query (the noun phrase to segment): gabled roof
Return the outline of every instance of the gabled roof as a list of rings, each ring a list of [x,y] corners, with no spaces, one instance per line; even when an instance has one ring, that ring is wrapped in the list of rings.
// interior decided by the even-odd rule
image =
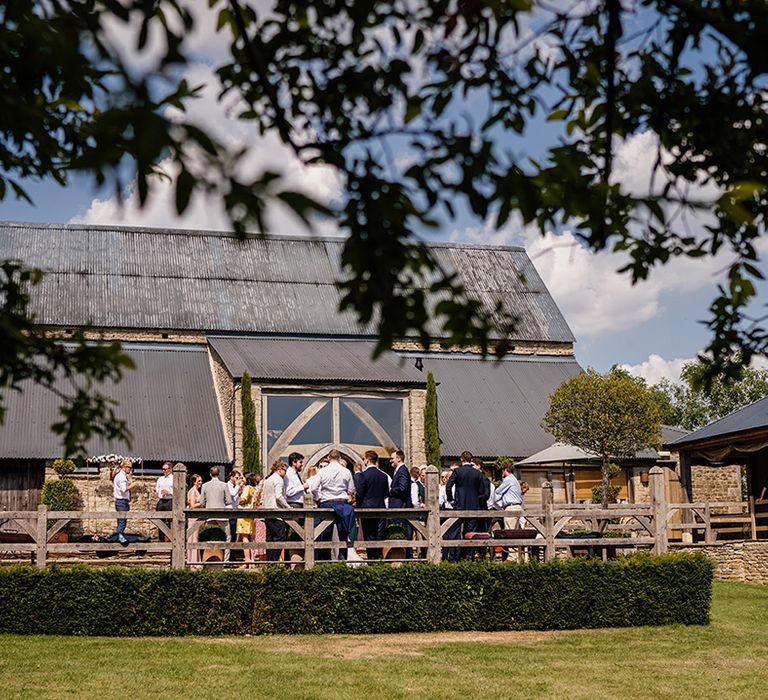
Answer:
[[[490,458],[505,455],[518,459],[542,450],[554,442],[554,438],[541,427],[541,421],[549,405],[549,398],[562,381],[579,373],[581,369],[573,357],[509,356],[499,361],[462,353],[420,354],[423,359],[423,375],[432,370],[437,384],[437,410],[442,456],[457,457],[465,450],[470,450],[475,456]]]
[[[372,356],[375,343],[363,340],[328,340],[301,338],[239,337],[208,336],[209,343],[220,357],[231,376],[239,381],[246,369],[254,380],[281,382],[285,381],[363,383],[423,387],[426,382],[426,376],[415,376],[404,369],[405,361],[390,352],[373,361]]]
[[[41,324],[62,327],[92,325],[97,327],[336,336],[374,336],[374,327],[360,325],[351,313],[338,312],[341,295],[335,283],[343,275],[340,260],[344,241],[337,238],[250,237],[242,242],[229,233],[188,230],[162,230],[116,227],[0,223],[0,259],[15,258],[47,272],[43,282],[34,290],[32,308]],[[523,248],[436,244],[429,246],[438,260],[448,271],[454,271],[472,296],[481,302],[481,311],[493,320],[497,300],[520,320],[513,340],[570,343],[575,339]],[[437,324],[429,328],[434,337],[440,337]]]
[[[564,443],[556,442],[550,446],[516,463],[517,466],[555,464],[559,463],[568,464],[581,464],[600,463],[602,459],[599,455],[586,451],[578,447]],[[659,460],[659,453],[654,449],[639,450],[632,458],[614,458],[623,464],[639,461],[649,461],[653,462]],[[687,432],[673,426],[661,425],[662,441],[666,442],[676,436],[683,435]]]
[[[768,397],[764,397],[715,421],[668,444],[669,448],[674,449],[696,443],[713,439],[734,436],[753,430],[768,429]]]
[[[230,461],[218,406],[215,396],[207,349],[202,346],[162,346],[158,348],[126,344],[122,348],[135,361],[135,370],[125,370],[121,383],[106,383],[98,390],[118,402],[117,415],[126,421],[133,436],[132,446],[95,437],[87,442],[89,455],[118,453],[138,456],[147,461],[174,461],[225,464]],[[50,426],[59,420],[59,401],[51,392],[31,382],[25,382],[22,393],[10,391],[3,392],[7,408],[4,424],[0,425],[0,459],[53,459],[62,455],[61,438],[50,431]],[[56,387],[64,392],[71,391],[71,386],[62,380]]]

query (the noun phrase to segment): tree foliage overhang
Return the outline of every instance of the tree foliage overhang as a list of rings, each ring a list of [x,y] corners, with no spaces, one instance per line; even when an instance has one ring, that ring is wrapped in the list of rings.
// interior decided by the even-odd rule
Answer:
[[[26,197],[25,180],[49,177],[66,184],[72,172],[83,172],[121,192],[132,177],[142,204],[147,201],[160,159],[173,161],[177,211],[184,212],[197,191],[222,197],[236,231],[265,230],[265,205],[280,200],[310,226],[318,215],[331,216],[348,236],[344,251],[343,307],[354,310],[363,322],[377,319],[381,352],[396,338],[415,333],[426,344],[428,317],[441,318],[444,343],[475,344],[504,355],[513,317],[493,326],[451,271],[445,270],[418,239],[419,233],[471,215],[499,228],[512,222],[548,230],[572,229],[590,248],[623,251],[631,261],[622,269],[636,282],[676,256],[703,257],[727,251],[729,258],[719,290],[709,310],[708,374],[738,375],[741,362],[768,348],[768,335],[750,310],[759,278],[758,238],[765,233],[767,193],[766,73],[768,69],[768,6],[761,0],[609,0],[566,3],[525,0],[389,0],[355,3],[332,0],[275,0],[265,12],[240,0],[208,0],[232,51],[217,71],[226,98],[237,97],[240,115],[262,134],[275,134],[303,163],[327,165],[338,174],[345,190],[338,202],[319,202],[287,188],[277,172],[243,176],[243,152],[228,149],[183,113],[199,89],[178,77],[191,60],[185,42],[194,22],[189,3],[176,0],[44,0],[33,2],[0,2],[5,68],[0,79],[0,196]],[[646,193],[634,193],[613,178],[615,141],[646,131],[657,137],[657,157]],[[124,22],[137,29],[134,58],[153,43],[151,67],[138,70],[115,43],[114,24]],[[557,132],[551,147],[533,155],[525,150],[532,130],[546,120]],[[702,230],[691,234],[689,219],[700,214],[709,218]],[[4,385],[17,386],[15,374]]]

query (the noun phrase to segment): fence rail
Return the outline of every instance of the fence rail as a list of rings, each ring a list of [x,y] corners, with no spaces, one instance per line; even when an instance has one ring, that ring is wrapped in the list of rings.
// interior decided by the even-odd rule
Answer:
[[[357,516],[363,530],[371,518],[408,523],[415,533],[415,540],[390,539],[374,540],[357,539],[355,546],[366,551],[401,550],[393,561],[404,560],[438,562],[446,557],[461,558],[467,550],[494,555],[499,552],[540,556],[544,561],[585,551],[606,556],[620,550],[646,549],[658,555],[669,550],[669,533],[700,533],[705,543],[714,543],[719,532],[730,533],[735,523],[748,530],[753,539],[768,529],[768,500],[750,500],[744,504],[723,502],[666,503],[663,471],[657,467],[650,471],[652,500],[650,504],[614,505],[553,503],[552,485],[544,485],[541,505],[523,507],[519,514],[526,526],[514,532],[514,537],[483,539],[455,538],[458,525],[465,531],[472,521],[499,520],[511,514],[500,511],[467,511],[447,510],[438,508],[438,471],[428,469],[425,488],[427,507],[411,509],[358,509]],[[206,550],[230,551],[282,551],[286,562],[311,568],[325,551],[343,554],[347,544],[326,540],[336,517],[334,510],[310,506],[296,509],[220,510],[191,510],[184,508],[184,498],[177,498],[172,511],[49,511],[42,505],[35,511],[2,512],[2,518],[16,524],[21,531],[14,542],[0,542],[0,553],[31,553],[38,567],[46,567],[50,555],[78,555],[115,552],[169,554],[171,567],[199,566],[214,567],[227,565],[224,555],[217,560],[200,561],[194,553]],[[150,520],[168,539],[164,542],[137,542],[126,545],[110,542],[57,542],[54,537],[73,520],[114,520]],[[225,521],[236,518],[279,519],[288,524],[290,539],[281,541],[221,542],[196,542],[196,533],[208,522]],[[174,468],[174,493],[185,494],[186,471],[182,464]],[[678,513],[682,522],[671,522]],[[257,566],[264,562],[244,562]]]

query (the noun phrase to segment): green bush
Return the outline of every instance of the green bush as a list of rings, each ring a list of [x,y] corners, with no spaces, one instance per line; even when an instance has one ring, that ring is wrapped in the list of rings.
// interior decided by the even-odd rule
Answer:
[[[226,534],[222,527],[218,525],[205,525],[200,530],[198,536],[198,542],[222,542],[226,540]]]
[[[53,461],[52,468],[59,476],[63,476],[74,472],[76,468],[74,461],[70,459],[62,459],[60,458]]]
[[[61,479],[57,480],[49,480],[45,481],[41,494],[41,503],[47,506],[50,511],[71,511],[75,509],[76,501],[76,490],[74,482],[68,479]]]
[[[608,503],[616,503],[621,489],[618,485],[609,484],[608,491]],[[602,503],[603,489],[602,484],[592,486],[592,497],[591,499],[592,503]]]
[[[39,570],[25,565],[0,569],[0,633],[140,636],[145,635],[216,635],[282,633],[382,633],[451,630],[546,630],[672,624],[708,624],[714,564],[701,555],[670,555],[662,557],[632,556],[608,562],[578,559],[539,563],[501,565],[479,562],[437,565],[416,564],[396,568],[369,566],[354,569],[335,565],[318,566],[306,572],[276,566],[257,571],[169,571],[79,567]],[[402,600],[408,600],[408,614],[402,612]]]

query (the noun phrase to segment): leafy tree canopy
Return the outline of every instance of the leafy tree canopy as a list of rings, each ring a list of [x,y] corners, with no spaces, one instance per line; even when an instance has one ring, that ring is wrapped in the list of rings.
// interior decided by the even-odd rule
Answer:
[[[676,256],[726,255],[725,273],[706,322],[712,331],[706,372],[736,376],[740,360],[767,350],[768,333],[749,313],[759,273],[757,244],[766,227],[766,95],[768,8],[763,0],[588,0],[566,3],[525,0],[386,0],[356,3],[339,0],[276,0],[259,13],[243,0],[208,0],[231,52],[217,70],[225,94],[259,133],[276,135],[304,164],[322,164],[338,173],[345,191],[338,201],[323,204],[287,187],[278,174],[240,168],[244,153],[227,148],[184,114],[199,89],[179,77],[191,60],[186,41],[194,24],[190,3],[179,0],[0,0],[0,40],[5,61],[0,84],[0,196],[26,197],[25,182],[43,177],[66,183],[75,171],[118,190],[134,179],[141,204],[147,201],[160,159],[173,163],[177,211],[184,212],[197,191],[222,198],[237,232],[265,229],[264,207],[277,199],[310,225],[318,214],[331,215],[348,238],[343,251],[343,306],[378,324],[380,351],[409,332],[428,342],[427,318],[440,319],[445,343],[473,344],[505,354],[514,320],[501,310],[487,318],[455,277],[418,241],[418,234],[470,214],[498,228],[512,221],[546,230],[572,229],[590,248],[621,251],[630,256],[624,271],[637,281]],[[614,179],[615,142],[645,131],[655,135],[658,155],[646,186],[637,189]],[[113,29],[123,23],[136,29],[135,55],[149,57],[141,70],[121,52]],[[554,131],[552,146],[534,154],[527,150],[532,132],[546,121]],[[1,290],[4,335],[17,329],[3,292],[27,274],[21,269]],[[11,365],[0,385],[14,388],[33,371]],[[125,357],[92,357],[119,376]],[[690,221],[704,216],[706,225],[693,230]],[[67,369],[74,365],[65,354],[58,366]]]
[[[662,414],[662,421],[666,424],[679,426],[688,430],[695,430],[709,423],[768,395],[768,370],[744,367],[740,378],[732,382],[727,382],[719,376],[705,389],[699,378],[708,368],[702,363],[697,361],[686,364],[681,373],[681,384],[664,380],[650,388]]]
[[[642,385],[622,372],[613,372],[603,375],[591,369],[562,382],[550,398],[550,405],[541,425],[558,440],[600,456],[602,460],[602,486],[603,506],[607,505],[611,472],[611,458],[632,457],[638,450],[659,446],[661,439],[660,411],[650,394]]]

